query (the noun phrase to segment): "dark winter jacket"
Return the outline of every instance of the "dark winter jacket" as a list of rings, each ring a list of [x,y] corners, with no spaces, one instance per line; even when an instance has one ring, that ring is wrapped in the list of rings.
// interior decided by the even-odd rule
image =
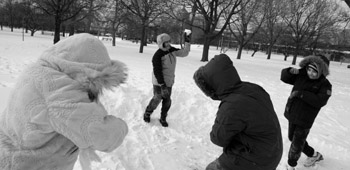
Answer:
[[[298,125],[305,128],[311,128],[317,115],[322,107],[326,105],[328,100],[331,95],[332,87],[331,83],[325,78],[329,73],[328,65],[327,60],[323,60],[319,57],[315,56],[308,56],[301,61],[299,65],[300,65],[299,74],[291,74],[290,71],[291,67],[283,69],[281,75],[281,80],[286,83],[293,85],[292,91],[298,91],[296,96],[288,99],[284,115],[291,123]],[[317,79],[313,80],[308,77],[307,72],[307,66],[311,63],[316,63],[319,69],[319,73],[322,75]]]
[[[223,147],[223,153],[219,158],[220,163],[226,170],[271,170],[276,168],[281,158],[283,150],[281,132],[279,121],[273,107],[269,94],[261,86],[247,82],[242,82],[236,70],[228,56],[224,54],[216,55],[209,63],[204,66],[199,68],[194,75],[194,79],[199,88],[208,96],[216,100],[221,100],[214,124],[210,133],[210,137],[212,142],[217,145]]]
[[[153,76],[152,81],[154,85],[160,85],[164,84],[169,87],[173,86],[175,77],[176,57],[185,57],[189,54],[190,48],[190,43],[185,42],[185,47],[182,49],[180,49],[172,47],[169,49],[164,49],[163,46],[164,41],[170,40],[170,37],[166,34],[161,34],[158,38],[157,40],[159,48],[154,55],[152,60],[153,68]],[[168,39],[166,38],[169,37]]]

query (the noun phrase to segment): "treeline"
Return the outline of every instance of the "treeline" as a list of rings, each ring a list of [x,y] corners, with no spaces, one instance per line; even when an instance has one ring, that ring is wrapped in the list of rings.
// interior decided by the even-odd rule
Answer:
[[[237,43],[237,59],[241,58],[242,49],[247,48],[248,44],[260,43],[266,45],[267,59],[270,59],[273,47],[277,45],[292,46],[293,64],[295,64],[296,58],[303,49],[317,49],[321,47],[348,47],[349,41],[349,33],[346,29],[350,18],[347,12],[334,1],[328,0],[300,0],[296,1],[284,0],[170,0],[166,1],[160,0],[2,0],[0,4],[0,27],[7,26],[11,28],[25,28],[33,37],[36,31],[43,30],[54,31],[54,43],[58,42],[61,36],[65,36],[66,31],[69,35],[80,32],[86,32],[94,34],[107,34],[113,37],[112,43],[115,47],[115,36],[139,41],[140,46],[139,50],[140,54],[148,42],[154,41],[159,33],[166,32],[172,35],[175,44],[182,42],[181,35],[184,29],[191,29],[193,33],[192,42],[203,44],[202,61],[208,61],[209,45],[217,44],[221,41],[223,46],[233,42]]]

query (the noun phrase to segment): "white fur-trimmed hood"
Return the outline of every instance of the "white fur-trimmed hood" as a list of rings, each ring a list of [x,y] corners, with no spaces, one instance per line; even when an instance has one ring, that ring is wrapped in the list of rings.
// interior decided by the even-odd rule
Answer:
[[[91,92],[96,97],[102,93],[103,89],[111,89],[118,86],[126,81],[127,75],[127,69],[125,64],[116,60],[110,60],[106,49],[100,40],[89,34],[81,34],[74,37],[70,37],[61,42],[58,43],[44,52],[38,61],[44,66],[49,67],[58,71],[66,74],[74,80],[78,81],[82,88],[88,92]]]

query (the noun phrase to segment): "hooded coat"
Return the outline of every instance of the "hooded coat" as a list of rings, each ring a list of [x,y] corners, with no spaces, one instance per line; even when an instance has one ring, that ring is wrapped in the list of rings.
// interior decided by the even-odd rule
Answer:
[[[228,56],[224,54],[221,54],[216,56],[205,65],[197,70],[194,75],[194,79],[199,88],[208,96],[215,100],[221,100],[214,124],[210,133],[210,138],[213,143],[223,148],[223,152],[219,159],[221,166],[228,170],[270,170],[275,169],[280,161],[282,155],[283,147],[280,125],[268,93],[261,87],[255,84],[247,82],[242,82],[236,70]]]
[[[157,43],[159,47],[159,48],[155,53],[152,59],[153,69],[152,77],[152,81],[153,85],[165,85],[168,87],[172,87],[174,83],[175,78],[175,74],[176,62],[177,62],[176,57],[184,57],[188,56],[190,49],[190,43],[186,42],[185,41],[185,46],[183,49],[179,49],[172,46],[168,49],[164,47],[164,42],[172,40],[168,34],[163,33],[163,34],[158,35],[157,39]]]
[[[124,82],[126,78],[126,69],[125,65],[117,61],[110,60],[106,49],[100,40],[89,34],[78,34],[59,42],[45,51],[38,60],[26,69],[20,76],[8,101],[7,107],[0,115],[0,170],[72,170],[79,153],[91,153],[95,150],[106,152],[110,152],[117,148],[123,141],[128,131],[127,123],[113,115],[109,115],[103,105],[97,100],[103,89],[110,89]],[[80,155],[82,159],[85,155]]]
[[[282,70],[281,75],[281,80],[285,83],[293,85],[292,91],[298,91],[297,95],[292,98],[288,98],[284,115],[288,120],[290,122],[305,128],[311,128],[321,108],[326,105],[331,95],[332,87],[331,83],[326,78],[329,74],[329,61],[326,57],[312,56],[308,56],[303,59],[299,64],[300,68],[299,70],[299,74],[291,74],[290,71],[291,67],[286,68]],[[318,70],[319,78],[314,80],[310,79],[307,74],[307,66],[312,63],[316,64]]]

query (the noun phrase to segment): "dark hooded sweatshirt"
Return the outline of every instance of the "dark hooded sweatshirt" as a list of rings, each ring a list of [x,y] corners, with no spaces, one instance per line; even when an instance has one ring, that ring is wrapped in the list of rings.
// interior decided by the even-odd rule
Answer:
[[[202,67],[195,73],[194,78],[196,83],[205,94],[216,100],[221,100],[221,101],[214,124],[210,133],[211,141],[217,145],[223,147],[223,153],[219,158],[220,164],[227,170],[271,170],[276,168],[281,158],[283,150],[281,132],[279,121],[273,107],[269,94],[261,86],[247,82],[242,82],[237,72],[228,56],[223,53],[214,57],[209,63]]]
[[[331,95],[332,87],[331,83],[325,78],[329,73],[328,67],[328,63],[321,58],[316,56],[308,56],[301,61],[299,65],[300,65],[299,74],[291,74],[290,71],[291,67],[286,68],[282,70],[281,77],[282,81],[288,84],[293,85],[292,91],[299,91],[298,96],[288,99],[284,115],[291,123],[298,125],[305,128],[311,128],[321,108],[326,104],[328,100]],[[308,77],[307,72],[307,66],[311,63],[315,63],[319,69],[318,71],[320,75],[318,79],[313,80]]]

